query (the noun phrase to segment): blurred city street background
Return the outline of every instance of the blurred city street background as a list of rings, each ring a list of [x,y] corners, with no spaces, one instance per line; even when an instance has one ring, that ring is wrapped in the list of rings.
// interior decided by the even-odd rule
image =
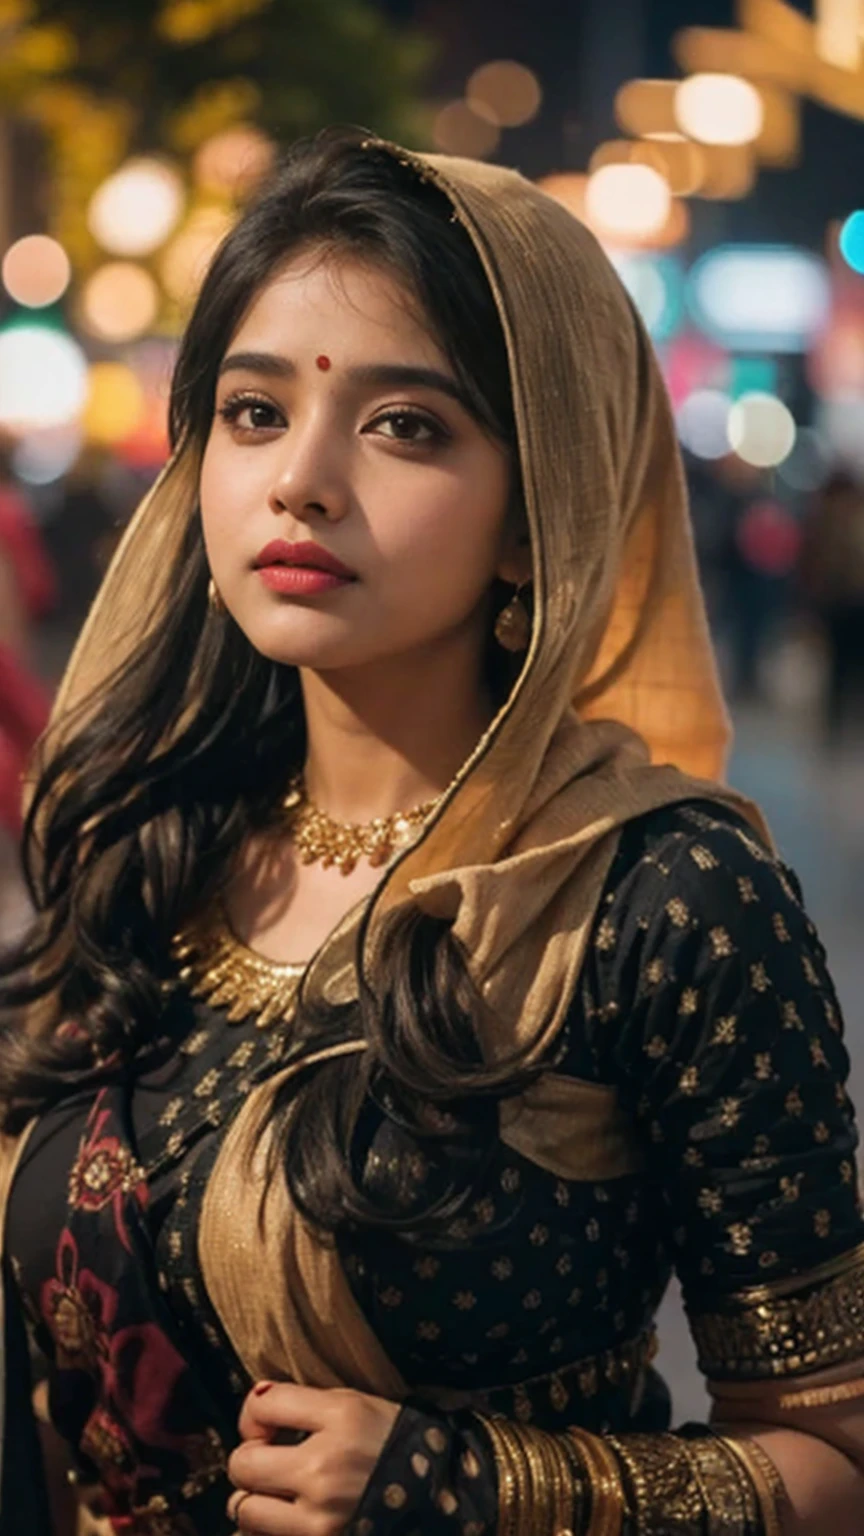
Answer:
[[[864,1106],[864,90],[864,0],[497,0],[122,0],[0,0],[0,941],[27,919],[17,865],[20,774],[101,574],[133,509],[165,460],[167,387],[178,338],[211,253],[284,144],[333,122],[352,122],[415,146],[514,164],[591,226],[609,253],[647,323],[664,369],[687,467],[699,561],[737,734],[731,779],[762,802],[784,858],[795,867],[828,952],[846,1018],[856,1100]],[[705,1404],[676,1297],[663,1312],[661,1362],[673,1385],[678,1418],[701,1415]]]

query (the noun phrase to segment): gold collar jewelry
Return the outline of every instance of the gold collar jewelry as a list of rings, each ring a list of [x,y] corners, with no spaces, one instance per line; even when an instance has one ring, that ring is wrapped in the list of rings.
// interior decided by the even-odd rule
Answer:
[[[340,823],[318,808],[308,799],[302,774],[292,780],[282,805],[289,818],[290,833],[302,862],[307,865],[319,861],[326,867],[335,865],[344,876],[349,874],[364,856],[372,867],[384,865],[432,813],[443,798],[443,794],[413,808],[365,823]]]
[[[179,965],[179,978],[193,996],[204,999],[213,1007],[226,1007],[228,1022],[239,1023],[255,1012],[257,1028],[264,1029],[277,1021],[290,1022],[295,1013],[300,981],[306,969],[305,964],[276,962],[259,955],[240,941],[231,928],[222,902],[218,901],[173,938],[171,947],[173,956]]]

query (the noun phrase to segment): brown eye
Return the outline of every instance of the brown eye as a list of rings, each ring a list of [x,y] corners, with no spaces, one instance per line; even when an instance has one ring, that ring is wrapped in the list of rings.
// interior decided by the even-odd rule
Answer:
[[[389,412],[385,415],[378,417],[372,425],[372,429],[393,441],[424,446],[445,440],[446,435],[440,426],[430,418],[416,411],[401,410]]]
[[[228,424],[241,432],[252,433],[267,431],[284,426],[282,414],[275,406],[266,400],[246,397],[235,397],[225,402],[217,414]]]

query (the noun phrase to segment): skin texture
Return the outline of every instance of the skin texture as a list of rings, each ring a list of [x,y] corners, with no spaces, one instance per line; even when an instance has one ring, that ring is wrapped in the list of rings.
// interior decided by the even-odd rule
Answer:
[[[228,1472],[238,1490],[254,1490],[249,1497],[233,1494],[227,1507],[240,1529],[278,1536],[338,1536],[353,1514],[398,1413],[398,1405],[346,1389],[320,1390],[288,1384],[259,1383],[248,1396],[239,1420],[243,1443],[230,1458]],[[268,1443],[275,1432],[290,1427],[310,1432],[300,1446],[275,1446]]]

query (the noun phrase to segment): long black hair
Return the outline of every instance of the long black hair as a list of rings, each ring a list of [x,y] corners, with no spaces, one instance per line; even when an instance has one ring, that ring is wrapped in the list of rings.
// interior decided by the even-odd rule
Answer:
[[[103,687],[96,708],[41,769],[23,833],[24,867],[36,913],[32,928],[0,965],[0,1097],[8,1130],[70,1093],[133,1067],[153,1041],[177,995],[171,936],[225,879],[244,838],[270,820],[292,771],[304,762],[305,730],[297,672],[260,655],[232,620],[207,606],[208,570],[198,512],[189,523],[170,611]],[[445,195],[406,162],[353,130],[337,130],[296,145],[221,246],[207,274],[180,349],[169,406],[172,443],[204,450],[212,420],[218,366],[246,310],[263,285],[301,248],[354,252],[385,266],[414,293],[483,428],[510,449],[518,495],[515,435],[507,356],[497,310],[476,251]],[[482,1065],[473,1027],[479,1005],[448,924],[412,912],[393,924],[375,986],[363,985],[359,1004],[298,1021],[297,1041],[366,1037],[364,1056],[332,1061],[299,1079],[279,1108],[282,1150],[295,1199],[310,1219],[331,1231],[352,1218],[394,1224],[403,1219],[362,1193],[352,1150],[363,1103],[378,1102],[420,1134],[429,1134],[429,1105],[450,1105],[436,1124],[470,1126],[467,1140],[478,1147],[493,1126],[496,1097],[517,1084],[520,1073]],[[471,1159],[454,1143],[450,1172],[424,1220],[444,1222],[467,1196]],[[500,700],[514,678],[499,662],[491,680]]]

